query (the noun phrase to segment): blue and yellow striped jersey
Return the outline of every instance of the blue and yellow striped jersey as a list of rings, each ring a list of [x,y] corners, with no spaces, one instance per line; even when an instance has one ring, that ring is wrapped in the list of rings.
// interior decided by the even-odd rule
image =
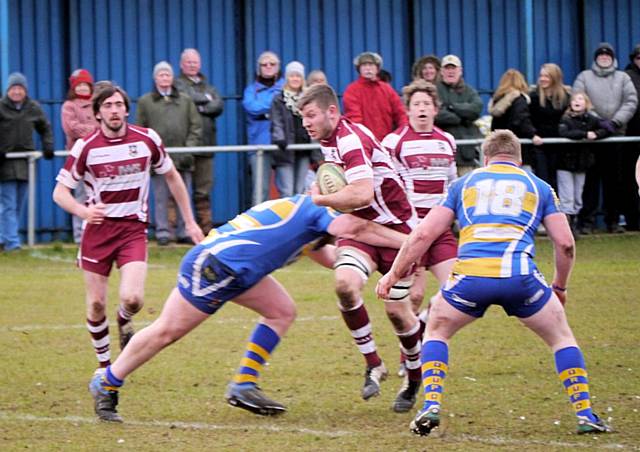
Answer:
[[[458,259],[453,268],[454,273],[472,276],[493,277],[506,277],[531,274],[536,269],[533,259],[535,255],[534,243],[536,230],[544,217],[559,211],[558,200],[552,188],[544,181],[514,164],[505,162],[498,162],[474,171],[452,184],[447,197],[442,205],[454,211],[459,222],[460,232]]]
[[[328,234],[328,226],[340,214],[329,208],[315,205],[307,194],[267,201],[253,207],[216,229],[212,230],[202,244],[220,261],[248,281],[256,281],[297,258],[307,244]]]

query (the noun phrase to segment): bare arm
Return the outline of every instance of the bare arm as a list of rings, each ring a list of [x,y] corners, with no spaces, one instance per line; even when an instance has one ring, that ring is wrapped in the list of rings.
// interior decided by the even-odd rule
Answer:
[[[427,250],[435,239],[447,230],[451,225],[454,219],[454,212],[446,207],[440,206],[435,206],[412,232],[401,248],[395,259],[391,269],[378,283],[376,290],[378,297],[382,299],[388,299],[389,289],[408,272],[412,264],[418,260]]]
[[[375,246],[394,248],[399,249],[407,238],[407,235],[376,223],[351,215],[341,215],[334,220],[329,226],[328,231],[331,235],[344,238],[357,240]]]
[[[333,267],[336,257],[336,247],[333,245],[326,245],[316,250],[309,251],[307,254],[308,257],[317,263],[329,269],[333,269]]]
[[[543,222],[548,234],[554,245],[555,265],[555,271],[552,286],[562,289],[566,289],[575,259],[575,242],[565,215],[561,213],[555,213],[545,217]],[[564,304],[566,300],[566,294],[565,290],[558,290],[554,289],[554,291],[562,303]]]
[[[367,206],[373,201],[374,195],[373,179],[361,179],[350,183],[341,190],[335,193],[324,195],[320,194],[316,187],[312,191],[312,200],[317,205],[330,207],[343,212]]]
[[[67,212],[80,218],[92,224],[101,224],[105,216],[104,207],[105,207],[103,203],[87,206],[77,202],[70,189],[62,183],[58,182],[55,187],[53,193],[53,201]]]
[[[190,197],[180,175],[174,166],[171,170],[164,174],[164,176],[170,191],[177,203],[185,223],[185,229],[193,241],[196,244],[203,240],[204,236],[201,230],[195,221],[191,208]]]

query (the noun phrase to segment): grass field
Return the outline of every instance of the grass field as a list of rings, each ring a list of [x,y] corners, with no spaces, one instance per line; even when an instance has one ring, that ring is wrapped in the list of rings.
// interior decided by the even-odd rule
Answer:
[[[497,308],[458,335],[451,344],[450,373],[445,386],[443,427],[430,438],[418,438],[407,430],[414,413],[395,414],[390,407],[401,380],[394,375],[384,383],[381,396],[364,403],[359,396],[365,366],[338,314],[332,288],[332,273],[304,260],[275,274],[298,302],[298,318],[265,371],[261,383],[266,393],[287,405],[290,411],[280,418],[263,418],[226,405],[223,392],[239,361],[256,316],[230,303],[198,329],[131,375],[121,393],[119,409],[126,422],[117,426],[95,422],[87,384],[96,363],[84,323],[83,285],[80,272],[73,266],[74,248],[53,245],[0,256],[0,450],[362,450],[566,450],[570,448],[640,450],[640,340],[638,306],[640,290],[640,234],[620,236],[597,236],[578,241],[578,260],[571,283],[567,309],[570,322],[586,356],[595,411],[609,420],[617,432],[608,436],[575,436],[575,426],[569,403],[554,372],[553,358],[541,341]],[[145,309],[135,318],[138,329],[156,318],[175,281],[178,264],[186,248],[151,248]],[[370,283],[366,296],[379,349],[389,368],[396,369],[399,348]],[[538,264],[550,279],[552,250],[547,240],[538,243]],[[117,276],[112,282],[108,312],[114,321]]]

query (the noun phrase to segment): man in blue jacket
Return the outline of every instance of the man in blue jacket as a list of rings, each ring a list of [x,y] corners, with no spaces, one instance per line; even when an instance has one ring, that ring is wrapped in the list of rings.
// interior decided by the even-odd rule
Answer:
[[[274,52],[266,51],[260,54],[257,61],[256,79],[245,88],[243,96],[243,107],[247,114],[247,126],[248,144],[252,145],[259,144],[271,144],[271,138],[270,131],[271,123],[269,115],[273,98],[281,91],[284,83],[281,72],[279,58]],[[253,152],[248,155],[253,181],[253,189],[252,204],[255,205],[268,199],[270,177],[271,173],[271,157],[268,151],[264,153],[262,173],[262,189],[259,194],[257,187],[257,175],[256,154]]]

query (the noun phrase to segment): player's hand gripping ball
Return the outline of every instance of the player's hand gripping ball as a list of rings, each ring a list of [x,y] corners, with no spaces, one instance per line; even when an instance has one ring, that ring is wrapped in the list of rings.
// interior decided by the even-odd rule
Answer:
[[[331,163],[325,163],[320,165],[317,171],[316,178],[316,182],[319,190],[322,195],[333,194],[343,189],[348,183],[343,169],[338,165]],[[340,212],[349,213],[353,211],[353,209],[339,209]]]
[[[324,195],[336,193],[342,189],[347,185],[347,181],[343,169],[338,165],[331,163],[324,163],[318,167],[316,178],[320,193]]]

